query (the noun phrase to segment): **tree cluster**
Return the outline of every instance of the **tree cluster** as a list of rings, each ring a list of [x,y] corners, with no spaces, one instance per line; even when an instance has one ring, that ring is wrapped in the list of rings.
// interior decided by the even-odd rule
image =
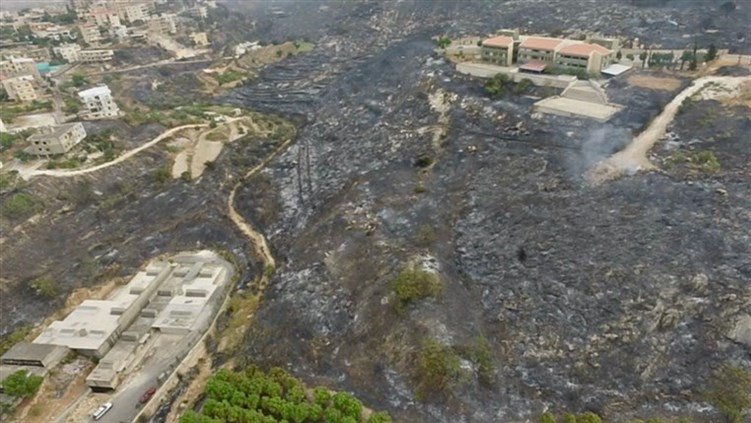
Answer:
[[[356,397],[344,392],[333,393],[322,387],[315,388],[310,394],[301,383],[281,368],[272,368],[267,374],[252,366],[243,372],[232,372],[223,369],[209,379],[204,390],[207,398],[200,412],[190,411],[181,416],[180,423],[274,423],[278,422],[297,423],[391,423],[391,418],[385,413],[372,413],[368,419],[363,418],[363,405]]]
[[[20,370],[8,376],[2,383],[3,390],[5,394],[18,398],[25,398],[33,396],[37,392],[43,381],[43,377],[30,374],[23,370]]]

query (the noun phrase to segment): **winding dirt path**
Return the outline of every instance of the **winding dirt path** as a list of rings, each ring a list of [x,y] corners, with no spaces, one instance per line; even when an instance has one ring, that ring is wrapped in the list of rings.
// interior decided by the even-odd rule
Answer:
[[[111,161],[94,166],[82,169],[76,169],[32,170],[18,172],[23,179],[27,180],[35,176],[71,177],[78,176],[98,171],[121,163],[129,159],[142,151],[152,147],[175,133],[186,129],[207,127],[209,124],[189,124],[169,129],[150,141],[140,146],[128,151]]]
[[[656,167],[650,162],[647,156],[650,149],[665,135],[667,127],[674,119],[683,101],[687,98],[702,90],[707,84],[728,82],[733,83],[751,81],[751,76],[736,77],[728,76],[707,76],[695,80],[692,84],[676,96],[652,122],[647,129],[634,138],[632,142],[624,149],[614,154],[594,167],[587,176],[590,182],[596,184],[614,179],[624,174],[629,174],[644,170],[650,170]]]

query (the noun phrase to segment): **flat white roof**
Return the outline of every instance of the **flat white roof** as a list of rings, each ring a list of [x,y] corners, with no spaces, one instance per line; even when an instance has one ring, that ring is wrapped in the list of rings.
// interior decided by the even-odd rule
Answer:
[[[78,92],[78,96],[85,97],[101,95],[109,95],[111,92],[109,88],[105,85],[102,85]]]
[[[202,313],[206,312],[209,301],[225,279],[224,275],[225,269],[219,265],[200,262],[196,263],[186,263],[174,269],[170,280],[165,285],[173,283],[176,293],[156,318],[152,327],[162,329],[191,329]]]
[[[629,65],[617,64],[612,64],[601,71],[604,74],[613,76],[617,76],[631,69],[633,67]]]

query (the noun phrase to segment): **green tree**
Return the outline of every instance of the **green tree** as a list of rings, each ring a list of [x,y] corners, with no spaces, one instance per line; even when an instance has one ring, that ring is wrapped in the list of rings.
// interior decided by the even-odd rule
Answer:
[[[507,74],[499,73],[490,78],[484,85],[485,91],[492,96],[497,96],[503,93],[506,89],[510,81],[510,78]]]
[[[575,415],[571,413],[565,413],[563,417],[563,423],[577,423],[577,419]]]
[[[556,419],[554,415],[549,412],[547,412],[540,416],[540,423],[556,423]]]
[[[716,46],[713,43],[709,45],[707,54],[704,61],[708,62],[713,61],[717,56],[717,50]]]
[[[578,415],[576,421],[578,423],[602,423],[602,419],[596,414],[592,412],[585,412],[585,413]]]
[[[690,61],[688,69],[690,71],[694,71],[697,69],[698,65],[698,63],[696,57],[695,57]]]
[[[444,345],[434,339],[430,338],[424,341],[418,355],[417,365],[418,369],[418,376],[419,394],[423,396],[432,391],[444,391],[452,381],[456,380],[461,373],[460,363],[460,359],[456,352],[449,346]]]
[[[746,417],[751,417],[750,408],[751,410],[751,371],[725,364],[715,372],[710,390],[706,394],[706,398],[718,411],[724,415],[728,423],[742,423]]]
[[[54,298],[57,294],[57,289],[56,285],[54,281],[51,277],[47,276],[43,276],[33,280],[29,283],[29,287],[33,289],[37,295],[40,295],[49,298]]]
[[[80,87],[89,82],[85,75],[78,73],[74,73],[71,78],[72,84],[76,87]]]
[[[692,61],[694,57],[692,53],[688,50],[684,50],[681,56],[681,63],[680,70],[683,70],[685,63],[688,62]]]
[[[616,59],[620,61],[622,57],[622,53],[620,49],[616,54]]]
[[[20,370],[8,376],[2,383],[2,386],[5,394],[18,398],[25,398],[33,396],[37,392],[43,381],[43,377],[29,374],[25,370]]]
[[[451,39],[447,37],[444,36],[435,41],[438,47],[444,49],[449,46],[451,45]]]
[[[377,412],[371,414],[367,421],[367,423],[392,423],[392,420],[389,414],[385,412]]]
[[[639,58],[642,62],[642,67],[645,67],[648,55],[647,51],[642,51],[639,56]]]

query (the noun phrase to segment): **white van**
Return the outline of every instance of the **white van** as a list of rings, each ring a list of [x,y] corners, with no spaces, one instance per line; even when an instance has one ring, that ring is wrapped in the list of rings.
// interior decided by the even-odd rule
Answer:
[[[92,416],[94,420],[98,420],[102,417],[111,409],[113,405],[111,402],[107,402],[100,406],[92,415]]]

